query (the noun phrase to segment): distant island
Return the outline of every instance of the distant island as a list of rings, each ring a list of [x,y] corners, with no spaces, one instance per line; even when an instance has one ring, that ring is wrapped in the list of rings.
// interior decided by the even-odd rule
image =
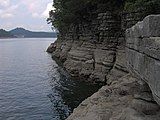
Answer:
[[[13,38],[15,36],[10,33],[10,32],[3,30],[5,29],[0,29],[0,38]]]
[[[0,30],[0,38],[53,38],[57,37],[57,36],[56,32],[36,32],[27,30],[23,28],[15,28],[15,29],[8,31],[1,29]]]

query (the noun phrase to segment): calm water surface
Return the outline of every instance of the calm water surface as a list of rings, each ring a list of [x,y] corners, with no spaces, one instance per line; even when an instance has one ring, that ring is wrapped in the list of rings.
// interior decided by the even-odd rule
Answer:
[[[45,52],[48,45],[56,40],[52,38],[53,39],[4,39],[0,40],[0,120],[62,120],[66,118],[70,113],[73,109],[75,107],[84,99],[90,95],[97,90],[97,86],[89,86],[88,84],[74,80],[71,80],[68,74],[61,67],[57,65],[55,61],[51,59],[51,56]]]

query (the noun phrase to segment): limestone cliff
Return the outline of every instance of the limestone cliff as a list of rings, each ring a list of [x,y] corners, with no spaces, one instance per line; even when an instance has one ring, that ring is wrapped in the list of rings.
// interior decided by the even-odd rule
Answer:
[[[160,97],[159,80],[159,72],[160,74],[159,65],[159,53],[160,45],[159,47],[160,27],[159,29],[160,24],[159,19],[160,19],[160,15],[152,15],[147,17],[141,22],[139,22],[134,26],[126,31],[126,39],[124,39],[123,34],[121,27],[117,27],[115,31],[109,34],[111,29],[119,23],[117,18],[113,17],[112,14],[106,13],[101,13],[96,18],[97,22],[90,23],[88,26],[93,27],[93,28],[89,30],[95,30],[89,34],[80,35],[78,40],[76,40],[71,37],[66,36],[65,40],[61,39],[57,40],[51,48],[54,50],[53,55],[53,57],[57,57],[64,62],[64,66],[66,70],[70,72],[72,76],[77,77],[84,80],[88,80],[92,82],[97,82],[108,84],[103,87],[96,93],[81,103],[78,108],[76,108],[71,116],[69,116],[68,120],[159,120],[160,118],[159,95]],[[113,27],[107,28],[106,24]],[[97,30],[100,33],[96,33]],[[110,30],[107,32],[108,28]]]
[[[121,59],[124,57],[120,56],[124,54],[124,39],[120,24],[119,16],[112,13],[108,11],[108,12],[99,14],[93,19],[88,23],[81,23],[77,29],[78,33],[75,33],[74,26],[66,36],[59,37],[55,44],[57,49],[53,52],[53,56],[55,56],[62,60],[64,62],[64,66],[66,69],[72,76],[80,78],[82,80],[101,83],[105,83],[109,80],[108,79],[107,77],[111,70],[115,67],[122,73],[119,74],[124,74],[128,72],[122,62],[116,63],[116,57],[121,57]]]
[[[53,56],[59,58],[65,64],[63,64],[66,69],[73,77],[77,77],[81,80],[89,81],[95,83],[111,84],[114,79],[113,71],[117,73],[115,74],[120,77],[129,72],[126,68],[125,62],[125,41],[124,32],[126,28],[130,27],[134,24],[141,19],[141,13],[139,12],[128,13],[124,12],[123,14],[115,13],[111,11],[107,11],[103,13],[91,13],[91,16],[87,17],[89,22],[83,22],[76,26],[70,26],[70,28],[66,34],[62,36],[61,33],[58,37],[58,40],[53,44],[49,47],[48,52],[51,52]]]
[[[151,16],[147,16],[142,22],[139,22],[134,26],[126,31],[126,41],[127,39],[126,46],[126,51],[127,65],[128,69],[133,75],[139,79],[141,79],[147,83],[151,89],[151,90],[156,101],[160,104],[160,55],[160,15],[149,15]]]

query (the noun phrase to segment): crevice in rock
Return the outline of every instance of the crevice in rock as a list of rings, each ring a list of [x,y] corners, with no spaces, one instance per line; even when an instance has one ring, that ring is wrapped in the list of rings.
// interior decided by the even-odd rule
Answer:
[[[129,49],[137,52],[145,55],[150,58],[154,59],[160,62],[160,59],[156,58],[145,53],[140,51],[133,48],[131,48],[127,46],[125,47]]]

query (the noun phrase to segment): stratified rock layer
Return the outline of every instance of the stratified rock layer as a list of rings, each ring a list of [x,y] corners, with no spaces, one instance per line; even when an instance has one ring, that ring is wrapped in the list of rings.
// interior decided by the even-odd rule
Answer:
[[[99,83],[103,83],[108,84],[103,87],[96,93],[82,102],[74,111],[68,118],[67,120],[160,120],[160,108],[158,104],[160,104],[160,63],[159,48],[160,50],[160,15],[152,15],[148,16],[141,22],[139,22],[134,26],[126,31],[126,40],[122,37],[119,27],[117,27],[119,30],[113,29],[115,25],[119,21],[112,21],[111,27],[107,28],[108,23],[111,17],[107,17],[109,13],[102,13],[104,14],[99,14],[97,20],[87,26],[83,32],[82,30],[77,39],[72,36],[72,32],[66,36],[64,40],[60,39],[55,42],[56,48],[53,53],[53,57],[57,57],[64,62],[64,66],[66,69],[72,76],[77,77],[82,80],[94,82]],[[114,33],[109,32],[108,29],[114,31]],[[88,31],[89,25],[92,29]]]
[[[116,80],[109,86],[105,86],[103,87],[96,93],[82,102],[74,111],[69,117],[67,120],[159,120],[160,118],[160,108],[156,103],[153,98],[151,92],[148,87],[146,83],[137,79],[129,74],[127,74],[127,75]]]
[[[150,87],[152,91],[153,95],[158,103],[160,104],[160,15],[149,15],[151,16],[147,16],[143,21],[138,23],[134,26],[126,31],[126,37],[127,41],[126,48],[127,62],[128,70],[140,79],[144,80]]]
[[[110,72],[115,65],[116,59],[116,57],[120,54],[124,54],[124,47],[118,47],[120,46],[124,46],[124,39],[121,34],[120,27],[120,23],[118,15],[115,15],[110,12],[105,12],[107,13],[101,13],[99,14],[93,19],[88,23],[84,23],[80,24],[78,28],[76,28],[72,26],[68,33],[64,36],[59,37],[55,44],[56,45],[56,49],[53,53],[53,57],[57,57],[65,63],[63,64],[66,69],[73,77],[77,77],[82,80],[94,82],[92,83],[106,83],[108,79],[107,77]],[[124,65],[122,67],[121,63],[117,63],[117,68],[121,71],[122,68],[122,72],[127,72],[127,71]],[[79,30],[74,30],[77,29]]]

